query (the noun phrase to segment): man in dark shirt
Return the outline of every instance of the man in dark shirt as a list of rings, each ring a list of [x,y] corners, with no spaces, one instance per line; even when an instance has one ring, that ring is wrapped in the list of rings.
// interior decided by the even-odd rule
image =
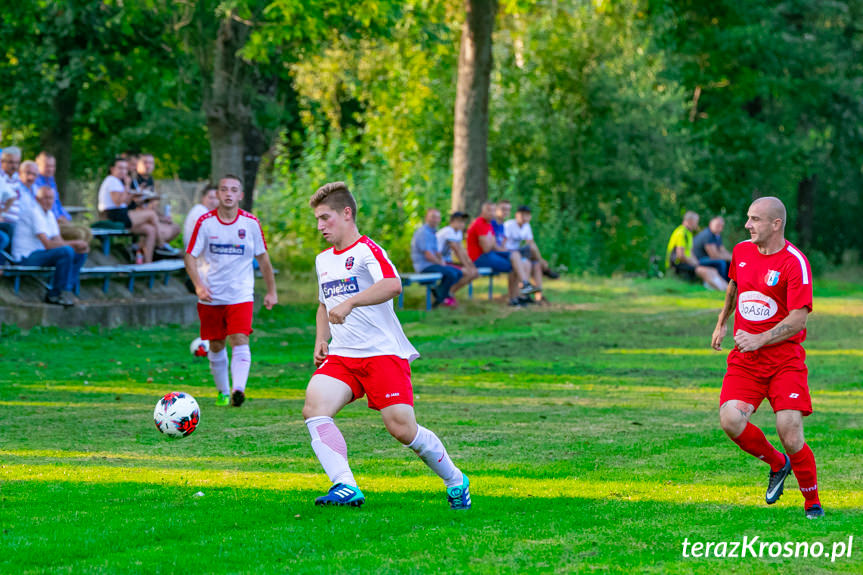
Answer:
[[[724,219],[719,215],[710,220],[708,227],[703,230],[693,238],[692,254],[698,261],[699,265],[714,267],[724,279],[728,281],[728,267],[731,260],[731,253],[723,246],[721,235],[724,228]]]

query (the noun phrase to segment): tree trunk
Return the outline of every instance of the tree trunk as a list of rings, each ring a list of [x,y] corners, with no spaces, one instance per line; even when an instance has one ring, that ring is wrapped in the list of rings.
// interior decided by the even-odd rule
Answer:
[[[205,93],[204,108],[207,122],[211,153],[211,180],[216,183],[226,174],[231,174],[244,178],[245,170],[245,150],[244,133],[253,120],[250,107],[247,102],[251,90],[249,86],[249,64],[241,59],[238,54],[248,36],[248,27],[226,16],[220,23],[214,46],[211,83]],[[244,208],[251,209],[254,182],[244,181]]]
[[[56,161],[55,179],[60,197],[62,203],[72,202],[79,203],[81,198],[70,198],[68,184],[71,173],[71,155],[73,144],[73,124],[77,102],[78,87],[72,87],[58,92],[53,99],[54,120],[41,134],[40,141],[42,148],[54,156]]]
[[[797,227],[799,247],[805,249],[811,246],[814,238],[814,217],[815,199],[817,184],[817,176],[813,175],[800,181],[798,185],[797,204]]]
[[[244,148],[243,167],[243,176],[246,188],[246,192],[242,204],[242,208],[250,212],[253,206],[255,186],[260,165],[264,154],[269,149],[269,139],[263,130],[251,122],[244,128],[243,135]]]
[[[481,204],[488,198],[488,160],[487,153],[488,131],[488,106],[490,79],[492,64],[492,33],[498,5],[496,0],[465,0],[466,19],[463,26],[458,67],[457,92],[455,108],[452,205],[453,211],[466,211],[472,215],[478,215]]]

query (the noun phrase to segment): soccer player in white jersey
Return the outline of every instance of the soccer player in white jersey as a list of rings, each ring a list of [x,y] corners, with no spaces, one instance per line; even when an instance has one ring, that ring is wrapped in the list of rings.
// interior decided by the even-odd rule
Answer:
[[[346,443],[333,418],[348,403],[367,395],[369,408],[380,411],[385,427],[393,437],[413,450],[444,482],[450,507],[457,510],[470,509],[469,478],[454,465],[440,439],[431,431],[417,424],[413,407],[410,362],[419,355],[406,337],[394,312],[391,300],[401,292],[401,281],[394,266],[383,249],[358,231],[355,218],[357,209],[355,200],[343,182],[325,184],[309,200],[323,237],[334,246],[317,255],[316,263],[319,291],[314,359],[317,368],[307,387],[303,416],[311,436],[313,449],[333,485],[327,494],[316,499],[316,505],[337,505],[360,506],[365,500],[348,464]]]
[[[199,299],[198,312],[201,324],[200,337],[210,342],[208,355],[211,370],[218,393],[216,405],[240,407],[245,399],[245,390],[251,363],[249,336],[252,331],[254,288],[253,260],[257,259],[267,287],[264,304],[269,311],[277,302],[275,280],[260,222],[254,215],[238,208],[243,196],[241,179],[233,175],[226,175],[219,181],[218,192],[219,206],[198,219],[186,250],[185,260],[186,270],[194,285]],[[226,341],[230,343],[232,350],[229,375],[229,361],[226,349]]]

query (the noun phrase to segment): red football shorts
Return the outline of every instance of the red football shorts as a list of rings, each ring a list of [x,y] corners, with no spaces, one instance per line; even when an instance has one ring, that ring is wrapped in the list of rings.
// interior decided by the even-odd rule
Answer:
[[[368,395],[368,407],[377,410],[396,404],[405,404],[413,406],[413,396],[410,365],[407,360],[393,355],[353,358],[334,355],[329,355],[325,361],[314,373],[330,376],[343,382],[351,388],[354,401]]]
[[[774,411],[787,410],[801,411],[805,417],[812,413],[812,405],[807,381],[808,377],[808,369],[805,363],[805,351],[801,345],[794,343],[782,343],[750,352],[743,353],[735,349],[728,354],[727,369],[720,395],[720,406],[731,400],[740,400],[753,405],[757,411],[761,402],[767,398]]]
[[[243,334],[248,335],[252,334],[253,302],[228,305],[206,305],[199,302],[197,308],[201,324],[200,337],[205,340],[223,340],[232,334]]]

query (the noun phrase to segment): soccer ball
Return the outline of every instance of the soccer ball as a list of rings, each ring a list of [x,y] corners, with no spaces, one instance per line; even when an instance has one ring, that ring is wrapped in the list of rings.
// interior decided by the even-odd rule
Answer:
[[[209,351],[209,340],[202,340],[199,336],[191,343],[190,347],[190,351],[193,356],[198,357],[206,357]]]
[[[154,422],[159,431],[173,438],[180,438],[188,436],[195,431],[200,419],[200,411],[197,401],[189,394],[181,392],[171,392],[162,397],[156,404],[154,412]]]

